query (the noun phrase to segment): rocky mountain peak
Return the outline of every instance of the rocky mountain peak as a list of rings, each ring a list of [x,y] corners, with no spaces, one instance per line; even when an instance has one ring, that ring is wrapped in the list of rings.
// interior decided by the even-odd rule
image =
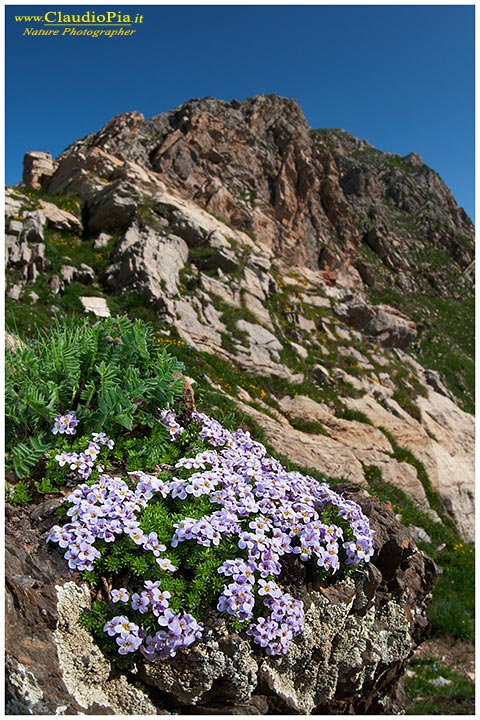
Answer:
[[[438,175],[424,164],[419,155],[413,152],[404,157],[382,151],[342,130],[311,130],[297,101],[272,95],[261,95],[241,101],[222,101],[211,97],[190,100],[174,110],[145,120],[139,112],[117,115],[98,132],[72,145],[60,156],[58,169],[44,186],[49,193],[65,190],[65,175],[72,192],[71,167],[99,149],[118,160],[133,162],[148,172],[152,171],[183,196],[268,246],[283,260],[311,268],[331,270],[344,263],[360,269],[361,279],[380,271],[386,282],[406,291],[427,291],[431,288],[445,296],[455,294],[465,282],[462,272],[473,263],[474,227]],[[455,279],[448,267],[453,261]],[[96,172],[90,160],[89,172]]]

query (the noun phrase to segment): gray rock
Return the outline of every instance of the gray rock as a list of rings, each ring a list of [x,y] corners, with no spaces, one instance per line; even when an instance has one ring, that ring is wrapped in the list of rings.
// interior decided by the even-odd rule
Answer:
[[[314,321],[307,318],[301,315],[298,315],[297,320],[297,325],[303,332],[309,333],[316,332],[316,326]]]
[[[306,360],[308,357],[308,350],[302,346],[296,343],[290,341],[290,345],[301,360]]]
[[[5,237],[5,266],[7,267],[10,265],[16,265],[19,261],[21,256],[20,251],[20,245],[18,241],[18,237],[14,235],[10,235],[6,234]]]
[[[278,354],[283,348],[283,347],[279,340],[272,333],[262,326],[250,323],[244,320],[239,320],[236,324],[239,330],[244,331],[248,334],[251,345],[256,346],[265,350],[276,359],[278,359]]]
[[[88,225],[90,232],[94,233],[107,232],[128,226],[135,216],[137,208],[141,201],[141,193],[137,186],[127,181],[118,180],[110,183],[94,195],[91,200],[87,201],[87,207],[89,216]]]
[[[81,263],[79,267],[76,271],[76,279],[81,282],[87,284],[92,282],[95,278],[95,273],[93,269],[85,263]]]
[[[188,652],[180,653],[171,661],[142,665],[141,676],[144,681],[165,693],[171,694],[183,705],[199,705],[212,690],[213,686],[221,681],[221,699],[234,704],[249,700],[257,684],[258,663],[250,654],[249,642],[237,635],[229,635],[225,628],[221,640],[211,640],[205,643],[198,644]]]
[[[323,366],[319,364],[315,364],[311,370],[312,376],[316,382],[317,382],[321,385],[323,384],[328,385],[333,383],[333,380],[328,370]]]
[[[265,300],[269,290],[269,283],[268,278],[265,274],[258,271],[255,271],[247,266],[244,270],[241,284],[247,291],[247,292],[256,297],[259,301],[263,302]]]
[[[110,311],[108,307],[106,299],[101,297],[81,296],[80,300],[86,312],[91,312],[98,317],[110,317]]]
[[[19,300],[23,292],[24,288],[23,286],[19,284],[15,284],[10,287],[7,291],[7,297],[12,300],[16,301]]]
[[[265,325],[270,326],[272,325],[272,320],[270,314],[268,310],[258,297],[254,296],[247,292],[244,292],[242,299],[248,311],[252,312],[258,319],[262,323]]]
[[[5,204],[4,208],[5,214],[5,218],[19,215],[21,207],[25,204],[25,200],[24,196],[15,193],[15,191],[10,188],[5,188]]]
[[[219,249],[210,257],[207,266],[215,267],[219,268],[225,272],[230,273],[238,271],[240,267],[240,264],[237,256],[234,251],[227,248]]]
[[[170,216],[170,225],[174,233],[179,236],[190,246],[200,246],[206,244],[209,238],[208,233],[205,228],[196,217],[190,215],[186,215],[182,210],[178,209],[172,212]],[[212,244],[219,249],[224,246]]]
[[[446,687],[452,684],[453,681],[442,676],[437,676],[439,677],[433,678],[428,680],[429,684],[435,687]]]
[[[38,210],[30,212],[25,215],[23,236],[28,242],[35,243],[43,243],[44,239],[44,230],[46,223],[46,217],[43,211]]]
[[[62,282],[61,282],[59,277],[55,273],[50,279],[48,283],[48,286],[50,290],[53,295],[57,295],[59,293],[62,288]]]
[[[227,283],[201,272],[200,275],[200,287],[208,293],[218,296],[228,304],[237,307],[241,306],[240,294],[239,290],[235,285],[231,285]]]
[[[76,233],[80,233],[82,230],[82,223],[75,215],[57,206],[56,204],[40,200],[40,204],[42,209],[42,213],[46,218],[51,226],[57,229]]]
[[[426,383],[430,386],[437,392],[442,395],[454,401],[455,401],[455,398],[445,385],[438,372],[430,369],[424,369],[424,375]]]
[[[112,237],[111,235],[102,232],[98,236],[94,241],[93,247],[97,250],[105,248],[108,244]]]
[[[12,235],[13,236],[20,236],[23,230],[23,224],[21,221],[17,220],[11,220],[9,221],[7,230],[8,234]]]
[[[171,297],[178,293],[179,271],[184,267],[188,257],[188,247],[183,239],[174,235],[167,236],[147,227],[142,229],[138,224],[134,224],[127,231],[120,241],[112,258],[112,263],[107,269],[107,282],[116,292],[125,290],[138,293],[153,301],[161,300],[167,295]]]
[[[361,331],[364,335],[372,337],[385,347],[396,347],[404,349],[414,340],[417,334],[416,325],[407,317],[393,308],[386,305],[371,305],[356,297],[351,302],[338,304],[334,309],[337,316],[357,330]]]
[[[421,542],[432,544],[432,539],[428,534],[423,528],[415,526],[410,526],[409,531],[411,535],[414,539],[416,543]]]
[[[43,271],[47,265],[46,258],[46,247],[44,243],[40,242],[32,246],[32,260],[34,260],[37,267],[39,271]]]
[[[76,274],[76,267],[69,265],[65,265],[60,268],[60,275],[63,282],[67,284],[71,284],[75,280]]]
[[[219,247],[214,249],[209,255],[191,260],[202,270],[215,269],[219,269],[226,273],[230,273],[238,271],[240,267],[240,262],[235,252],[227,247]]]

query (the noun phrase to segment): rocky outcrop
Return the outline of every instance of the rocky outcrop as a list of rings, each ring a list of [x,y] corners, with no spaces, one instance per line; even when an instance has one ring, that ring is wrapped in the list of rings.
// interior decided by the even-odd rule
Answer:
[[[50,178],[54,171],[55,167],[50,153],[42,152],[28,152],[24,157],[23,178],[23,183],[28,187],[38,189]]]
[[[207,638],[167,662],[137,666],[132,673],[114,670],[78,622],[92,598],[80,579],[65,573],[64,561],[44,544],[58,502],[49,501],[20,510],[6,507],[8,714],[354,714],[403,712],[402,679],[408,657],[428,629],[424,611],[437,572],[387,507],[369,496],[369,469],[377,468],[386,486],[399,488],[435,523],[450,516],[466,540],[474,539],[473,417],[461,409],[439,373],[425,368],[411,358],[434,314],[412,319],[389,304],[379,304],[379,288],[412,297],[468,298],[472,288],[473,226],[439,178],[415,153],[404,158],[380,151],[342,131],[311,131],[295,101],[264,95],[245,101],[196,100],[146,121],[139,113],[126,113],[66,149],[56,161],[39,152],[27,155],[23,185],[6,192],[7,299],[13,309],[47,299],[45,310],[61,317],[72,310],[72,302],[99,318],[132,305],[157,316],[158,341],[186,346],[194,375],[197,352],[230,362],[234,381],[225,382],[212,359],[212,380],[203,369],[195,377],[220,405],[235,403],[246,420],[259,428],[278,455],[349,485],[344,491],[362,504],[375,530],[376,553],[367,571],[323,585],[293,564],[282,582],[305,603],[307,627],[286,657],[269,659],[212,612],[206,616]],[[410,529],[421,542],[430,540],[421,527]]]
[[[179,272],[184,267],[188,257],[188,246],[182,238],[172,234],[159,233],[147,227],[142,229],[136,225],[131,225],[118,244],[113,257],[113,263],[107,270],[107,281],[114,291],[124,290],[146,296],[151,301],[160,301],[167,295],[172,297],[178,292]]]
[[[374,339],[386,347],[397,347],[404,350],[417,337],[417,329],[415,324],[406,316],[394,308],[384,305],[375,306],[365,302],[357,297],[353,301],[338,304],[335,309],[336,314],[345,322],[369,337]]]
[[[7,575],[6,648],[8,659],[7,714],[105,714],[132,715],[181,713],[216,714],[237,714],[400,713],[403,707],[402,678],[407,660],[426,633],[425,607],[436,577],[435,565],[417,549],[414,542],[385,505],[345,486],[344,491],[361,504],[375,532],[376,553],[370,566],[351,577],[324,584],[305,576],[304,567],[294,563],[283,583],[305,603],[306,629],[285,657],[272,659],[226,627],[224,620],[213,614],[206,616],[207,638],[171,659],[138,666],[136,674],[114,670],[79,623],[80,614],[90,605],[90,592],[77,578],[66,573],[64,560],[45,543],[59,501],[48,501],[30,511],[14,509],[7,505],[6,560]]]
[[[372,397],[349,399],[348,404],[351,408],[365,413],[375,425],[385,428],[394,438],[398,444],[413,453],[424,465],[433,488],[438,491],[463,536],[473,542],[475,531],[474,496],[474,460],[475,430],[472,416],[461,411],[451,399],[429,388],[428,397],[419,397],[418,402],[422,415],[422,423],[417,422],[397,407],[394,414]]]
[[[46,256],[45,233],[47,228],[79,234],[82,229],[81,221],[71,213],[64,210],[52,203],[41,200],[35,203],[35,208],[25,209],[25,197],[7,188],[6,195],[5,211],[6,215],[5,260],[6,267],[14,268],[17,272],[17,284],[13,296],[17,300],[23,291],[24,284],[33,284],[39,275],[46,272],[49,262]]]

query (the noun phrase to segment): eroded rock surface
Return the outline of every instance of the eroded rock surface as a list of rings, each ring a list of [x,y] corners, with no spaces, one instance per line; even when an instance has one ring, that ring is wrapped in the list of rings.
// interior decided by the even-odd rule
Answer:
[[[296,639],[287,656],[271,659],[245,637],[229,631],[224,621],[210,610],[205,619],[205,639],[178,653],[175,658],[152,664],[140,664],[130,673],[115,671],[77,620],[92,600],[87,586],[66,571],[66,564],[60,554],[45,543],[58,501],[48,501],[31,511],[7,508],[6,561],[7,574],[6,649],[8,658],[7,707],[8,714],[93,714],[144,715],[176,713],[235,714],[401,713],[401,685],[406,662],[429,628],[424,610],[436,577],[436,566],[416,548],[415,543],[387,506],[348,486],[341,489],[362,505],[375,531],[376,551],[372,563],[351,577],[326,584],[305,576],[305,568],[295,560],[281,581],[283,587],[305,603],[306,631]]]

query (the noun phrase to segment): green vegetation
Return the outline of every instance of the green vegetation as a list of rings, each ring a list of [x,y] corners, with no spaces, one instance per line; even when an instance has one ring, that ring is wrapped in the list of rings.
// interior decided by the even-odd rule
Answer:
[[[435,522],[432,518],[421,511],[418,507],[402,490],[384,482],[379,468],[375,466],[365,466],[364,471],[371,491],[382,500],[391,503],[395,512],[401,513],[403,525],[422,527],[431,538],[431,543],[419,543],[420,547],[442,568],[443,573],[433,591],[433,598],[428,607],[427,615],[432,625],[432,635],[437,636],[450,635],[457,639],[474,640],[475,600],[474,586],[475,570],[475,552],[473,544],[463,543],[452,522]],[[408,461],[400,452],[398,459],[402,458]]]
[[[401,157],[396,155],[387,154],[383,157],[385,157],[385,163],[388,168],[392,170],[398,169],[405,173],[413,175],[417,172],[416,168],[411,165],[407,162]]]
[[[405,296],[392,288],[372,297],[373,302],[389,303],[406,313],[419,325],[419,337],[413,349],[409,351],[424,367],[439,371],[446,385],[457,398],[467,412],[474,413],[475,383],[474,343],[475,331],[474,297],[466,297],[462,299],[431,297],[414,294]]]
[[[450,635],[458,639],[475,640],[475,549],[473,543],[462,543],[459,539],[454,545],[448,544],[436,557],[430,553],[443,570],[443,575],[439,580],[434,592],[432,601],[428,608],[427,615],[432,625],[432,633],[436,636]]]
[[[410,666],[411,670],[405,681],[405,687],[408,699],[407,715],[453,715],[474,714],[475,690],[474,682],[454,671],[434,656],[420,660],[413,661]]]
[[[115,450],[131,457],[135,449],[148,468],[154,465],[158,454],[167,437],[154,437],[159,446],[152,454],[145,451],[150,445],[144,441],[158,432],[157,408],[168,408],[181,393],[181,381],[174,381],[174,372],[182,368],[181,364],[158,346],[153,328],[138,320],[133,322],[124,317],[96,322],[93,326],[87,319],[69,319],[12,350],[7,350],[5,362],[6,372],[5,403],[6,427],[6,465],[20,478],[30,477],[56,480],[55,462],[45,464],[45,454],[53,449],[57,442],[51,431],[56,415],[75,411],[82,428],[97,432],[101,430],[122,440]],[[48,483],[42,486],[43,490],[50,487]],[[66,449],[58,446],[59,452]]]
[[[21,507],[28,504],[32,499],[32,495],[28,488],[28,482],[21,480],[12,487],[6,483],[6,501],[10,502],[12,505]]]
[[[289,419],[290,424],[296,429],[305,432],[305,433],[328,436],[328,434],[325,428],[321,423],[316,421],[306,420],[302,418],[297,418],[290,416]]]
[[[345,420],[354,421],[360,422],[368,425],[373,426],[373,424],[368,416],[363,412],[348,408],[342,405],[337,405],[335,413],[337,417]]]
[[[25,204],[20,208],[26,210],[41,209],[41,200],[52,203],[80,219],[83,208],[83,202],[78,196],[71,194],[50,196],[41,189],[25,188],[15,188],[16,194],[20,197],[25,196]]]

